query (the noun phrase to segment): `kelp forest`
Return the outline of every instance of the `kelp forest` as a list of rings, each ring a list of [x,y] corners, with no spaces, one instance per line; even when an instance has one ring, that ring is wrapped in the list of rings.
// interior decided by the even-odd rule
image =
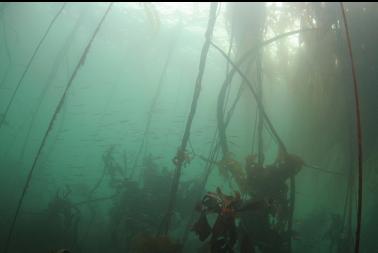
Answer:
[[[378,53],[378,3],[308,2],[83,2],[1,2],[0,9],[0,249],[3,253],[331,253],[377,253],[378,211]]]

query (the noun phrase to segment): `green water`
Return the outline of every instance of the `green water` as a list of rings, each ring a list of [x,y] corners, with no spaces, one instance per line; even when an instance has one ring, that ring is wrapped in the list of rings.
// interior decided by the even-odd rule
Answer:
[[[295,197],[292,220],[288,215],[278,218],[276,209],[265,224],[259,224],[259,211],[240,212],[235,219],[237,232],[232,251],[213,250],[212,252],[269,252],[282,253],[322,252],[329,253],[354,252],[357,207],[358,177],[354,82],[340,3],[218,3],[215,17],[210,15],[210,3],[190,3],[25,3],[0,3],[0,249],[4,252],[55,252],[59,249],[68,249],[72,252],[210,252],[203,248],[212,240],[201,242],[189,228],[199,217],[196,205],[208,191],[215,192],[217,187],[228,196],[240,191],[242,201],[259,200],[248,189],[259,186],[248,179],[247,159],[251,154],[264,156],[263,167],[275,164],[284,145],[288,153],[299,157],[306,163],[292,178],[295,182],[295,192],[288,177],[282,183],[288,187],[281,196],[285,207]],[[377,251],[376,234],[378,221],[375,214],[378,209],[377,195],[378,101],[378,76],[377,41],[378,4],[374,3],[346,3],[345,7],[359,91],[362,132],[363,170],[362,226],[360,252],[372,253]],[[235,64],[253,49],[253,53],[238,69],[229,84],[223,100],[219,94],[228,74],[235,67],[211,44],[207,51],[205,34],[208,29],[212,40]],[[189,135],[181,172],[177,178],[177,167],[172,161],[177,154],[186,130]],[[170,241],[184,246],[160,249],[156,242],[164,233],[167,217],[171,221],[166,231]],[[243,232],[254,246],[244,251],[240,247]],[[225,136],[219,135],[228,114],[232,116],[225,128]],[[210,226],[214,224],[218,213],[208,214]],[[279,232],[274,226],[281,218],[285,225]],[[201,86],[198,100],[193,96],[196,84]],[[251,86],[263,104],[260,108],[251,90]],[[337,216],[341,226],[330,233]],[[210,19],[216,19],[213,31],[207,27]],[[172,212],[168,212],[170,200],[174,200]],[[178,181],[178,188],[172,192],[173,183]],[[270,226],[270,232],[265,235],[265,226]],[[220,126],[219,111],[224,119]],[[192,124],[188,124],[189,116],[193,116]],[[268,205],[272,199],[263,198]],[[268,117],[262,118],[262,109]]]

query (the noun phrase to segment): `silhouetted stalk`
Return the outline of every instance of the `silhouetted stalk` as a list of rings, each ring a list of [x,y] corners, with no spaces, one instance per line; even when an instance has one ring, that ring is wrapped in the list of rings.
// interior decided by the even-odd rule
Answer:
[[[231,81],[232,75],[228,74],[232,72],[228,72],[226,76],[226,80],[224,82],[219,93],[217,103],[217,120],[219,139],[220,144],[222,148],[223,156],[227,155],[229,151],[228,148],[226,130],[227,127],[237,103],[241,96],[242,87],[245,85],[245,81],[243,78],[238,92],[238,93],[225,119],[224,118],[226,104],[225,99],[226,101],[226,89],[230,90]],[[247,68],[247,72],[254,61],[253,59],[248,62]]]
[[[80,17],[77,21],[73,29],[70,33],[65,42],[62,48],[58,54],[55,60],[46,82],[45,81],[45,86],[42,92],[37,99],[38,103],[35,109],[31,114],[32,116],[32,120],[28,128],[27,132],[26,137],[24,140],[21,151],[19,160],[21,161],[23,160],[25,151],[27,146],[29,142],[30,135],[39,111],[44,98],[46,95],[48,90],[53,82],[54,79],[58,71],[58,70],[62,63],[64,56],[67,52],[76,34],[81,22],[81,20],[83,16],[81,14]]]
[[[209,167],[206,171],[203,183],[201,189],[204,189],[205,186],[212,167],[211,166],[216,162],[216,158],[214,160],[214,156],[216,157],[220,144],[218,141],[217,143],[212,151],[209,156],[209,159],[205,159],[207,162],[206,167]],[[236,105],[241,96],[243,86],[244,86],[249,79],[243,79],[241,84],[237,95],[227,115],[225,120],[224,127],[228,127],[227,126],[230,120],[234,111]],[[283,34],[266,41],[262,44],[266,45],[284,37],[289,36],[305,30],[297,30],[299,31],[290,32]],[[188,222],[182,241],[183,244],[185,244],[188,235],[189,227],[194,216],[194,211],[188,221]],[[251,50],[237,63],[239,67],[255,50]],[[230,82],[236,70],[234,68],[227,76],[225,81],[226,85],[228,80]],[[253,58],[249,63],[248,69],[250,69],[250,65],[253,63]],[[294,190],[293,184],[291,189]],[[214,134],[217,135],[217,133]]]
[[[228,112],[226,116],[225,122],[225,126],[227,127],[229,122],[230,121],[237,104],[239,101],[241,97],[242,93],[244,89],[244,85],[246,85],[242,83],[245,82],[243,79],[239,87],[238,92]]]
[[[346,230],[346,240],[340,243],[344,243],[348,242],[349,243],[348,248],[348,252],[352,250],[351,246],[352,238],[352,208],[354,204],[353,200],[354,178],[355,175],[353,165],[353,161],[352,140],[350,144],[349,160],[348,165],[349,163],[349,174],[347,182],[347,186],[345,200],[344,204],[343,221],[343,228],[345,232]]]
[[[227,54],[228,57],[231,58],[231,53],[233,44],[234,36],[234,30],[232,30],[231,33],[229,46]],[[223,113],[225,113],[226,106],[228,102],[230,95],[231,92],[230,91],[231,89],[229,88],[227,93],[226,96],[224,104],[224,109]],[[227,62],[226,67],[226,78],[229,72],[230,65],[228,61],[225,62]]]
[[[233,72],[237,71],[239,75],[245,80],[248,87],[252,93],[255,99],[259,109],[260,109],[263,116],[263,117],[268,125],[274,136],[278,142],[281,149],[284,153],[287,153],[286,148],[284,144],[279,136],[276,131],[271,122],[264,109],[261,101],[257,95],[257,94],[251,82],[239,68],[231,59],[229,59],[222,49],[221,49],[212,42],[210,42],[214,48],[216,48],[230,63],[233,67],[232,73]]]
[[[255,99],[262,117],[261,120],[265,120],[270,130],[277,141],[279,145],[281,151],[285,154],[287,154],[287,150],[285,145],[282,140],[279,136],[272,124],[264,109],[261,99],[258,95],[253,86],[249,80],[245,75],[233,61],[217,46],[212,42],[211,43],[215,49],[216,48],[230,63],[233,67],[231,76],[236,71],[246,82]],[[295,179],[293,175],[290,179],[290,202],[289,200],[290,208],[290,212],[288,222],[288,231],[291,232],[292,230],[292,225],[294,209],[295,201]],[[220,139],[222,148],[224,155],[228,155],[228,149],[225,134],[225,128],[221,123],[219,129],[220,135]],[[278,37],[269,40],[262,43],[254,49],[249,52],[253,53],[254,51],[258,52],[259,47],[264,46],[268,43],[271,43],[281,36],[276,36]],[[221,120],[221,116],[219,112],[219,103],[218,105],[218,121]],[[288,242],[289,242],[289,252],[291,252],[291,237]],[[231,82],[230,77],[227,77],[225,83]],[[243,57],[246,57],[250,54],[248,53]],[[292,34],[291,32],[286,34]]]
[[[207,56],[209,49],[214,28],[216,19],[216,14],[218,6],[218,2],[212,2],[210,6],[210,11],[208,24],[207,29],[205,36],[205,40],[204,44],[202,48],[200,59],[199,70],[195,85],[195,88],[190,112],[188,116],[184,133],[181,143],[176,155],[173,159],[175,165],[175,169],[170,194],[167,212],[162,224],[162,230],[164,235],[167,235],[170,228],[171,219],[173,210],[175,206],[176,201],[176,197],[180,179],[182,167],[186,159],[185,154],[186,147],[190,136],[190,132],[197,106],[198,100],[200,93],[202,84],[202,80],[205,68]]]
[[[171,60],[173,52],[177,45],[177,41],[180,33],[178,32],[180,31],[182,27],[181,20],[180,20],[178,25],[179,27],[179,31],[175,33],[175,34],[169,46],[169,50],[158,82],[157,89],[152,100],[148,113],[147,120],[144,131],[142,136],[142,140],[139,146],[137,153],[136,153],[134,162],[131,168],[130,178],[134,177],[133,176],[139,161],[140,156],[142,152],[146,145],[147,139],[149,132],[151,124],[153,113],[155,109],[158,100],[165,80],[167,70]]]
[[[276,41],[289,36],[303,32],[307,32],[317,30],[312,28],[310,29],[301,29],[281,34],[260,43],[248,51],[242,56],[236,64],[228,57],[226,53],[212,42],[210,42],[212,46],[220,52],[226,60],[230,63],[233,68],[228,74],[224,82],[225,87],[228,83],[232,82],[233,77],[237,71],[242,78],[246,82],[244,82],[251,91],[255,98],[258,105],[258,108],[262,108],[262,104],[258,98],[256,99],[257,95],[251,83],[247,77],[243,73],[239,68],[247,59],[253,60],[253,57],[256,57],[258,50]],[[270,122],[269,118],[267,122],[274,136],[278,141],[282,151],[286,152],[286,149]],[[221,131],[223,131],[218,134],[221,136],[221,139],[224,139],[225,134],[224,133],[224,127],[221,126]],[[225,151],[229,150],[225,141],[221,141],[224,143],[220,144],[224,146],[221,148]],[[220,117],[217,121],[221,120],[221,113],[218,111],[217,116]],[[262,113],[265,119],[267,117],[263,109]],[[217,106],[218,110],[223,110],[218,107],[222,105]],[[225,89],[224,91],[220,91],[225,94]]]
[[[34,51],[25,68],[15,88],[7,105],[5,110],[0,119],[0,128],[1,128],[8,114],[10,108],[13,103],[16,94],[23,81],[33,62],[35,57],[39,51],[39,50],[41,46],[45,40],[55,22],[62,12],[66,5],[66,3],[63,3],[61,7],[50,23],[47,29],[38,44]]]
[[[214,165],[218,163],[217,161],[219,153],[220,143],[219,138],[217,141],[218,132],[218,128],[214,134],[214,135],[208,158],[202,156],[193,152],[195,156],[199,156],[202,160],[206,162],[204,171],[205,171],[204,175],[203,180],[199,188],[199,194],[196,199],[200,198],[202,193],[205,189],[208,179]],[[224,124],[226,128],[233,114],[235,106],[239,100],[243,84],[241,84],[239,90],[238,94],[227,114],[227,116]],[[183,247],[187,240],[188,235],[190,227],[194,218],[195,212],[195,207],[193,210],[186,226],[181,242]],[[252,62],[252,60],[249,64],[249,68]]]
[[[97,34],[109,12],[113,4],[114,3],[110,3],[108,7],[95,30],[89,42],[83,52],[78,63],[77,64],[68,82],[56,108],[50,121],[47,129],[45,133],[43,138],[28,174],[27,178],[17,205],[16,211],[14,215],[5,245],[4,253],[8,252],[14,229],[17,219],[19,215],[24,198],[31,181],[33,173],[47,139],[53,127],[55,121],[64,103],[67,94],[80,68],[85,62],[86,57]]]
[[[362,212],[363,185],[363,161],[362,134],[361,119],[360,110],[359,87],[354,60],[350,35],[346,16],[344,7],[343,2],[340,2],[340,6],[342,14],[346,35],[347,42],[348,46],[348,51],[350,59],[352,76],[353,78],[353,84],[355,104],[356,129],[357,149],[358,171],[358,177],[357,210],[355,238],[355,246],[354,253],[360,253],[360,243]]]
[[[226,156],[229,152],[226,133],[226,127],[224,123],[224,112],[226,92],[229,85],[231,83],[229,74],[226,78],[220,90],[217,101],[217,118],[218,132],[220,145],[222,150],[223,156]]]
[[[288,223],[288,227],[287,232],[288,232],[290,236],[288,240],[288,246],[289,252],[292,252],[292,238],[291,234],[292,234],[293,221],[295,204],[295,197],[296,188],[295,177],[291,175],[289,183],[290,185],[290,191],[289,206],[290,204]]]
[[[263,129],[264,121],[263,114],[261,110],[261,108],[259,108],[258,113],[257,134],[257,149],[258,157],[257,161],[259,165],[263,165],[264,160],[263,147]],[[263,102],[263,88],[262,81],[263,83],[262,62],[262,54],[260,49],[257,54],[256,63],[256,67],[257,87],[257,94],[261,102],[262,104]]]

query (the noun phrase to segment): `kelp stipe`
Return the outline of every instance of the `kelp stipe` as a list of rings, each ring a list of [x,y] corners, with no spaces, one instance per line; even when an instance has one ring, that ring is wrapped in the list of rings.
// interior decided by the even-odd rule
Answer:
[[[147,114],[147,120],[142,137],[142,140],[140,144],[134,160],[133,166],[131,167],[130,178],[132,178],[137,166],[141,155],[144,149],[146,149],[147,138],[149,133],[153,114],[155,108],[161,92],[165,79],[167,70],[169,65],[171,61],[172,55],[177,45],[178,38],[182,29],[182,22],[183,21],[179,20],[177,25],[178,27],[176,33],[170,42],[168,54],[163,66],[162,71],[158,80],[157,88],[151,103],[149,110]]]
[[[23,201],[37,163],[47,139],[51,131],[55,121],[64,103],[65,98],[80,68],[83,64],[87,55],[90,50],[92,43],[97,35],[99,30],[101,27],[110,10],[114,3],[110,3],[108,7],[96,28],[88,43],[83,52],[68,82],[51,119],[49,123],[48,127],[44,135],[38,150],[28,174],[27,178],[17,205],[16,211],[13,217],[12,221],[11,226],[8,233],[7,239],[5,244],[4,253],[7,253],[12,239],[13,233],[18,216],[20,212]]]
[[[29,145],[30,135],[35,125],[37,119],[37,115],[41,108],[42,103],[57,74],[59,68],[62,64],[64,56],[68,51],[73,41],[77,34],[77,32],[83,20],[84,15],[81,14],[67,38],[56,58],[53,64],[50,72],[45,83],[45,87],[44,87],[42,92],[39,96],[37,100],[37,105],[35,109],[31,113],[32,119],[28,127],[26,136],[23,142],[19,160],[23,161],[27,146]]]
[[[4,112],[1,114],[0,123],[0,128],[1,128],[6,119],[7,116],[9,112],[10,108],[17,93],[17,92],[21,85],[34,60],[35,57],[39,51],[42,45],[50,31],[52,27],[64,9],[67,3],[63,3],[61,7],[50,23],[47,29],[38,44],[34,51],[25,68],[13,92]]]
[[[357,141],[357,149],[358,171],[358,182],[357,215],[356,233],[355,244],[355,248],[354,252],[359,253],[360,251],[361,224],[362,216],[362,209],[363,187],[363,159],[362,140],[362,136],[361,117],[360,110],[359,87],[356,72],[355,64],[353,56],[351,41],[348,25],[346,17],[345,10],[343,2],[340,2],[340,6],[344,23],[346,35],[348,46],[348,51],[350,59],[352,76],[353,78],[353,85],[355,104],[356,129]]]
[[[199,69],[196,81],[195,86],[190,112],[188,116],[185,129],[184,134],[182,138],[181,143],[176,155],[173,159],[173,163],[175,164],[175,171],[174,176],[171,187],[169,202],[166,214],[161,224],[160,231],[158,231],[158,234],[162,233],[163,235],[167,235],[169,231],[172,216],[172,212],[174,208],[175,204],[176,194],[178,189],[181,173],[182,167],[187,159],[186,152],[186,147],[189,141],[190,131],[196,110],[197,104],[201,89],[203,76],[207,57],[216,20],[216,14],[218,7],[218,3],[211,3],[210,10],[209,19],[205,36],[205,41],[203,45],[200,57]]]

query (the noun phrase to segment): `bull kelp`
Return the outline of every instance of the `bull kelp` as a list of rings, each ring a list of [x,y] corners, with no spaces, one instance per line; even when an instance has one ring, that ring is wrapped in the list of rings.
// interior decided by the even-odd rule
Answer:
[[[377,41],[378,3],[331,3],[327,2],[285,3],[271,2],[243,3],[205,2],[162,3],[156,2],[22,3],[2,2],[0,6],[0,202],[0,250],[5,253],[30,252],[189,253],[193,252],[230,253],[320,253],[376,252],[378,174],[376,153],[378,149],[378,103],[376,99],[378,74]]]

